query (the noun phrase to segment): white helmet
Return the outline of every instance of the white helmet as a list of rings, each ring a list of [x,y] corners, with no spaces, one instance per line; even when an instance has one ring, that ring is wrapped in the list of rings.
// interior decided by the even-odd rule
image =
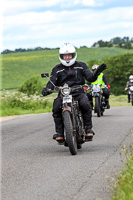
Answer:
[[[77,54],[75,48],[72,44],[68,43],[64,43],[61,47],[59,51],[59,59],[62,64],[69,67],[70,66],[74,64],[76,60],[77,56]],[[64,60],[63,57],[64,54],[72,54],[72,59],[70,60]]]
[[[130,75],[129,77],[129,81],[132,82],[133,82],[133,75]]]
[[[96,64],[92,66],[92,71],[94,71],[100,66]]]

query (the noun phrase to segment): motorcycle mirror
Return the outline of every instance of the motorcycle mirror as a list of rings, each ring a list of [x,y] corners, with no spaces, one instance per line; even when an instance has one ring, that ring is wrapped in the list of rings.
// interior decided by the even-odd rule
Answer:
[[[49,73],[42,73],[41,76],[43,78],[49,77]]]
[[[47,78],[51,83],[54,87],[56,87],[52,81],[51,81],[49,77],[49,73],[42,73],[41,76],[43,78]]]

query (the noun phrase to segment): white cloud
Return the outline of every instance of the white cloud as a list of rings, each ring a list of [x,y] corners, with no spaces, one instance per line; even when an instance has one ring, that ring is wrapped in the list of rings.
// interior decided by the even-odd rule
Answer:
[[[69,41],[75,42],[77,47],[85,45],[90,46],[96,41],[101,39],[105,40],[109,40],[113,37],[118,36],[128,36],[130,37],[133,32],[133,7],[120,7],[116,8],[112,8],[104,10],[92,9],[82,9],[70,11],[68,10],[57,11],[53,11],[35,12],[36,11],[28,12],[22,12],[12,15],[8,15],[8,12],[4,18],[3,41],[4,49],[12,47],[12,41],[15,49],[20,47],[27,48],[31,45],[35,47],[34,45],[38,46],[42,46],[55,47],[60,46],[61,42]],[[44,1],[33,1],[24,5],[21,0],[16,2],[19,4],[14,5],[14,9],[20,8],[21,9],[33,8],[38,6],[42,6],[48,7],[59,4],[63,7],[66,0],[54,0],[54,2],[50,0]],[[94,6],[97,1],[77,0],[69,0],[74,5],[86,5],[90,3],[89,5]],[[98,1],[98,5],[102,5],[100,1]],[[15,2],[14,0],[10,2]],[[27,8],[25,7],[27,4]]]
[[[72,24],[76,23],[77,24],[82,25],[84,24],[85,26],[90,25],[95,25],[99,23],[101,24],[119,21],[123,21],[122,20],[126,22],[126,20],[132,21],[133,17],[133,13],[132,11],[133,7],[129,7],[125,8],[115,8],[109,9],[103,12],[104,11],[96,11],[89,9],[70,11],[66,11],[56,12],[48,11],[39,13],[35,12],[29,12],[21,14],[18,14],[14,16],[6,16],[4,19],[4,28],[5,30],[10,28],[13,27],[29,25],[30,27],[42,25],[49,24],[49,25],[62,22],[67,25],[67,21],[68,22]]]
[[[61,2],[60,0],[61,7],[71,7],[79,5],[86,6],[90,6],[91,7],[96,6],[100,6],[103,4],[101,3],[97,3],[96,0],[68,0],[70,1],[66,0],[62,0]]]
[[[51,8],[49,7],[54,6],[58,4],[59,2],[60,4],[60,0],[47,0],[43,1],[39,0],[40,1],[36,1],[18,0],[20,1],[14,0],[5,0],[3,3],[3,13],[5,16],[8,15],[16,15],[18,13],[22,13],[27,11],[31,11],[35,9],[38,9],[43,7],[46,8]]]
[[[80,2],[85,6],[99,6],[103,5],[101,2],[99,3],[94,0],[88,0],[90,1],[86,0],[84,0]]]
[[[102,5],[101,3],[97,3],[96,0],[63,0],[37,0],[39,1],[32,0],[26,1],[28,0],[5,0],[2,4],[3,8],[3,12],[5,16],[8,15],[14,15],[21,12],[31,11],[35,9],[40,9],[45,8],[49,9],[54,6],[57,6],[63,9],[66,8],[73,8],[73,7],[78,5],[87,6],[98,6]]]

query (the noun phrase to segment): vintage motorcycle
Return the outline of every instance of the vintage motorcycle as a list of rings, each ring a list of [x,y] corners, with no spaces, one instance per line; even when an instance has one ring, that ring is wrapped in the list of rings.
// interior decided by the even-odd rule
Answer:
[[[42,78],[47,77],[54,87],[54,90],[50,90],[50,92],[59,92],[63,101],[62,102],[62,114],[64,125],[64,133],[65,139],[64,146],[68,146],[71,154],[74,155],[78,154],[77,153],[77,149],[81,149],[82,148],[82,144],[86,142],[87,141],[85,138],[85,127],[84,129],[82,114],[79,107],[78,101],[75,101],[71,94],[70,93],[76,90],[84,87],[85,85],[82,86],[80,85],[74,87],[70,87],[66,84],[63,85],[65,86],[59,87],[55,86],[52,81],[48,78],[49,74],[48,73],[45,73],[41,74]]]
[[[97,85],[93,84],[95,85],[88,85],[87,90],[92,97],[92,102],[90,102],[93,108],[93,98],[94,100],[94,113],[97,113],[98,118],[99,117],[103,116],[103,114],[105,110],[106,106],[105,108],[105,100],[103,96],[102,95],[102,89],[100,84],[95,84]],[[105,88],[106,86],[107,85],[102,86]]]
[[[133,86],[130,86],[129,89],[128,93],[130,94],[130,101],[133,107]]]

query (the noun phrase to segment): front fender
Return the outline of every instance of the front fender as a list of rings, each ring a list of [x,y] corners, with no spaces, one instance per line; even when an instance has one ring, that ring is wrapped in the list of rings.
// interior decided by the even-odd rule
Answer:
[[[71,112],[72,110],[70,106],[64,106],[63,108],[63,112],[66,111],[67,111]]]

